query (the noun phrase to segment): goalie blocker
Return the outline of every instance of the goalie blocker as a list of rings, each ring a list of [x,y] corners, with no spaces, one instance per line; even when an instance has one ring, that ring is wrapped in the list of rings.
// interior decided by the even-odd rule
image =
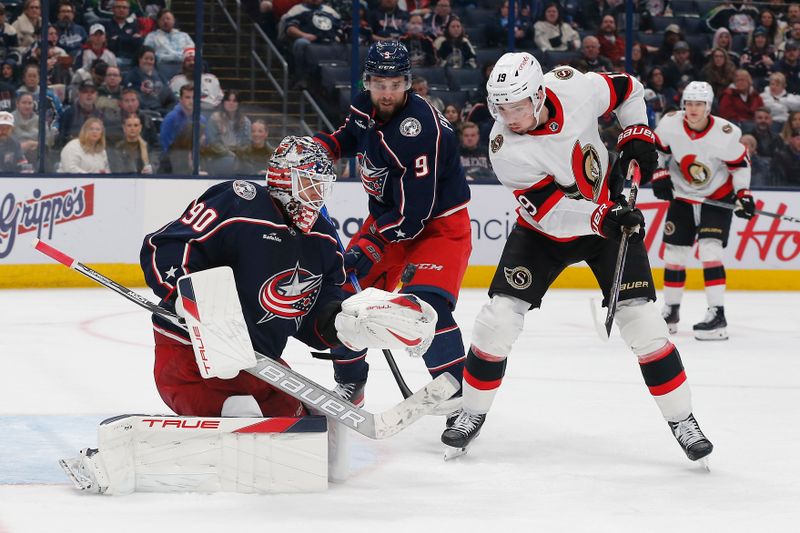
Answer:
[[[123,415],[103,421],[98,428],[98,449],[84,449],[77,458],[60,460],[60,464],[78,489],[95,493],[120,495],[135,492],[188,492],[293,493],[326,491],[328,478],[328,444],[325,418],[320,416],[273,418],[208,418],[161,416]]]

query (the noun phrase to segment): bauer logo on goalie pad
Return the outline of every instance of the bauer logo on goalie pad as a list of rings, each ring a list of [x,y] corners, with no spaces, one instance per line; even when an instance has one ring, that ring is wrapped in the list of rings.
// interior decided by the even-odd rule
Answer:
[[[310,311],[317,299],[322,283],[322,276],[314,274],[303,268],[297,263],[295,267],[281,272],[268,279],[260,288],[259,302],[262,308],[266,313],[258,323],[263,323],[276,318],[295,320],[298,326],[303,317]]]
[[[504,267],[504,272],[507,282],[516,289],[521,290],[529,288],[532,283],[532,274],[528,268],[520,266],[518,267],[510,268]]]

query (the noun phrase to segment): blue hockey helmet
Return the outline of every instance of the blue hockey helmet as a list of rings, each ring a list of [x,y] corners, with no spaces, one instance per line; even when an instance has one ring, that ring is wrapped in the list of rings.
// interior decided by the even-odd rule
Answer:
[[[363,79],[364,85],[367,89],[370,76],[383,77],[391,77],[404,76],[407,81],[406,90],[410,89],[411,85],[411,68],[410,59],[408,51],[404,45],[397,41],[378,41],[371,45],[366,57],[364,68]]]

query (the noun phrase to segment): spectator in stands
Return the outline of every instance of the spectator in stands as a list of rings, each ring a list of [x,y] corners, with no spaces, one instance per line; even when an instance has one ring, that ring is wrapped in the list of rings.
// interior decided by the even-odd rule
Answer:
[[[209,72],[203,72],[201,78],[201,109],[205,112],[209,112],[215,110],[223,100],[223,93],[218,78],[213,74]],[[181,86],[193,81],[194,77],[195,57],[195,48],[189,48],[184,51],[184,59],[181,72],[173,77],[169,82],[169,87],[177,100]]]
[[[761,97],[765,108],[767,108],[776,122],[784,123],[788,120],[790,111],[795,111],[800,110],[800,95],[795,94],[791,94],[786,91],[786,80],[784,75],[778,71],[769,76],[769,84],[761,94]]]
[[[641,43],[635,42],[631,48],[631,70],[629,73],[643,83],[645,81],[648,69],[648,56],[647,47]],[[622,60],[621,70],[624,66],[624,56]]]
[[[236,173],[251,175],[262,175],[266,174],[267,163],[275,149],[267,142],[268,136],[268,130],[266,122],[261,119],[257,119],[251,122],[251,129],[250,142],[248,145],[239,147],[236,151]]]
[[[108,65],[102,60],[98,59],[85,68],[77,69],[73,75],[69,89],[69,102],[74,102],[78,96],[78,90],[81,83],[85,81],[92,81],[97,88],[104,83]]]
[[[745,69],[738,69],[734,75],[734,82],[729,88],[725,89],[720,97],[718,113],[721,117],[731,121],[741,126],[746,126],[748,122],[754,122],[755,110],[765,105],[760,96],[753,86],[750,74]]]
[[[130,14],[130,6],[128,0],[113,0],[112,9],[112,19],[106,23],[107,47],[115,54],[118,64],[121,68],[127,68],[133,64],[138,49],[142,46],[144,39],[140,33],[136,22],[136,18]]]
[[[796,3],[792,3],[787,6],[785,10],[786,12],[785,20],[790,26],[793,22],[800,21],[800,4]]]
[[[787,41],[785,44],[785,51],[783,57],[774,65],[772,70],[784,74],[786,81],[786,90],[794,95],[800,93],[800,42],[796,41]]]
[[[492,169],[487,146],[480,144],[480,135],[478,125],[470,122],[465,122],[460,133],[460,146],[459,151],[461,162],[461,166],[464,168],[467,180],[471,182],[493,183],[497,183],[497,179]]]
[[[57,18],[56,26],[59,34],[58,44],[62,48],[72,57],[76,58],[81,49],[88,38],[86,30],[80,25],[75,23],[75,8],[73,4],[67,0],[61,0],[58,5]]]
[[[673,48],[673,53],[668,62],[662,66],[662,70],[665,80],[665,84],[676,90],[678,89],[679,84],[685,84],[698,78],[698,74],[690,59],[690,52],[689,45],[684,41],[678,41]]]
[[[12,113],[5,111],[0,111],[0,173],[11,173],[30,172],[31,168],[20,146],[20,143],[13,137],[14,123],[15,122]]]
[[[160,129],[160,141],[162,150],[161,171],[165,173],[182,174],[191,174],[193,170],[192,154],[193,144],[192,122],[193,100],[194,89],[193,84],[189,83],[180,89],[178,105],[165,117]],[[216,144],[211,147],[212,152],[208,151],[209,146],[205,141],[206,118],[200,115],[200,122],[201,134],[199,151],[211,160],[210,173],[229,173],[234,166],[234,155],[225,149],[217,150],[222,145]]]
[[[744,51],[740,57],[740,66],[748,71],[755,80],[763,80],[767,78],[776,60],[775,47],[769,44],[766,31],[761,25],[754,30],[752,37],[752,41],[749,47]]]
[[[27,92],[17,97],[16,108],[13,113],[15,125],[13,133],[13,137],[18,141],[26,158],[32,165],[36,165],[38,161],[39,129],[39,123],[38,114],[34,112],[34,101],[32,95]],[[48,135],[47,141],[52,141],[52,136]]]
[[[660,47],[654,50],[648,49],[648,52],[653,52],[653,65],[662,65],[668,62],[673,55],[674,47],[678,42],[684,41],[684,35],[680,28],[677,24],[670,24],[665,29],[663,39]]]
[[[174,103],[175,99],[167,84],[155,67],[156,57],[154,50],[148,46],[142,46],[138,53],[137,64],[125,77],[123,83],[125,87],[130,87],[136,90],[139,94],[142,109],[156,111],[163,115]]]
[[[42,23],[41,8],[40,0],[25,0],[23,8],[23,13],[16,19],[12,25],[17,35],[19,46],[19,53],[23,55],[28,52],[33,43],[38,39]]]
[[[497,16],[486,24],[486,38],[488,46],[497,46],[504,47],[508,41],[509,2],[505,0],[502,5]],[[526,6],[528,14],[523,14],[524,8],[521,11],[519,2],[515,2],[516,11],[515,16],[514,35],[516,47],[521,47],[530,42],[532,36],[533,24],[529,12],[529,6]]]
[[[800,21],[798,21],[790,24],[787,30],[784,34],[784,38],[780,45],[776,49],[776,58],[782,58],[785,51],[785,46],[788,41],[800,41]]]
[[[424,19],[424,31],[433,41],[444,34],[445,28],[452,16],[450,0],[439,0],[434,4],[433,12],[428,14]]]
[[[109,66],[106,70],[106,74],[103,82],[98,89],[98,97],[96,105],[99,111],[102,113],[106,129],[107,142],[112,146],[121,139],[122,123],[122,113],[120,107],[120,102],[122,95],[122,79],[119,68]]]
[[[580,35],[570,25],[562,21],[559,4],[555,3],[548,3],[544,9],[542,18],[534,24],[534,37],[535,43],[540,50],[545,51],[557,51],[578,50],[580,47]]]
[[[12,59],[7,59],[0,62],[0,82],[6,83],[14,87],[19,86],[19,81],[16,68],[16,62]]]
[[[14,86],[4,81],[0,80],[0,111],[6,111],[10,112],[14,110],[16,97],[16,90]]]
[[[427,101],[435,108],[440,111],[444,111],[444,104],[441,98],[429,95],[429,91],[427,79],[421,76],[415,76],[412,80],[411,88],[413,92],[417,94]]]
[[[4,61],[7,59],[12,59],[18,63],[21,59],[17,49],[19,45],[17,33],[13,26],[6,21],[6,9],[4,4],[0,3],[0,61]]]
[[[709,55],[708,61],[701,71],[701,78],[710,84],[715,95],[720,95],[733,81],[736,67],[730,59],[727,52],[721,48],[714,48]]]
[[[600,55],[610,60],[612,64],[616,67],[622,66],[625,54],[626,44],[624,37],[618,34],[615,17],[609,14],[602,17],[600,28],[597,34],[597,38],[600,47],[599,51]],[[584,38],[584,47],[586,42]]]
[[[372,33],[372,37],[373,41],[396,40],[406,33],[406,27],[409,17],[408,12],[398,6],[398,0],[379,0],[377,7],[370,10],[368,14],[368,20]]]
[[[158,146],[159,142],[157,126],[155,125],[156,119],[160,121],[160,116],[157,112],[144,110],[140,109],[140,98],[138,92],[131,88],[123,88],[121,92],[121,98],[119,102],[120,111],[118,115],[120,121],[117,126],[121,132],[122,127],[121,118],[130,114],[137,114],[142,122],[142,136],[150,147]],[[107,131],[111,131],[109,126]]]
[[[153,174],[153,169],[150,159],[148,145],[141,135],[142,131],[142,120],[137,114],[130,114],[125,117],[122,124],[124,133],[124,137],[113,145],[109,152],[109,163],[111,172],[118,173],[141,174]]]
[[[22,85],[17,89],[17,96],[26,93],[31,94],[35,103],[35,112],[39,113],[42,112],[38,109],[39,89],[39,84],[40,80],[39,71],[39,66],[34,64],[28,64],[23,68],[22,77]],[[56,131],[59,129],[60,122],[63,112],[61,101],[49,87],[46,91],[47,108],[45,111],[47,127]]]
[[[727,52],[732,62],[737,66],[739,65],[740,54],[732,49],[732,39],[731,32],[726,28],[719,28],[715,33],[712,39],[712,45],[711,49],[720,48]]]
[[[234,152],[238,147],[250,145],[251,125],[250,119],[241,112],[238,91],[229,89],[225,94],[220,108],[209,116],[207,130],[207,139],[210,144],[219,143]]]
[[[121,98],[122,90],[122,75],[119,67],[110,66],[107,67],[105,76],[103,82],[98,90],[99,97],[98,100],[98,106],[101,107],[99,103],[100,99],[114,100],[114,106],[118,107],[118,102]]]
[[[789,115],[789,119],[786,121],[781,129],[780,136],[784,143],[787,144],[792,136],[792,132],[796,129],[800,129],[800,111],[795,112],[791,112]]]
[[[406,29],[406,34],[402,36],[399,40],[408,50],[412,68],[419,67],[426,67],[435,66],[438,62],[438,58],[431,38],[424,34],[423,29],[423,19],[421,15],[417,14],[411,14]]]
[[[777,20],[774,13],[769,9],[763,9],[759,15],[759,27],[764,29],[766,32],[768,44],[777,47],[783,42],[785,32],[788,26],[785,22]]]
[[[110,169],[106,146],[103,123],[101,119],[92,117],[85,121],[80,129],[78,137],[71,140],[65,145],[61,152],[60,161],[58,172],[63,173],[109,173]]]
[[[104,26],[99,23],[91,25],[88,40],[81,51],[80,56],[76,62],[81,67],[91,64],[94,60],[99,59],[103,60],[107,65],[117,67],[117,59],[113,52],[106,48],[106,31]]]
[[[62,118],[61,126],[57,142],[57,146],[62,147],[66,145],[68,141],[78,136],[85,121],[92,117],[102,119],[103,115],[96,105],[98,93],[96,84],[91,80],[85,80],[79,85],[77,101],[65,109]]]
[[[460,19],[452,16],[446,27],[444,35],[438,38],[434,43],[439,59],[440,66],[452,68],[477,68],[477,59],[475,51],[465,32]]]
[[[749,0],[743,0],[738,6],[731,2],[722,2],[713,8],[703,17],[710,31],[714,32],[721,28],[729,29],[731,32],[739,34],[746,34],[752,31],[755,27],[755,22],[759,15],[758,8],[753,5]]]
[[[754,135],[746,134],[741,137],[740,142],[746,147],[750,161],[751,174],[750,187],[773,187],[779,185],[770,170],[770,158],[764,157],[758,154],[759,144]]]
[[[579,57],[573,60],[570,65],[582,72],[612,72],[614,68],[610,60],[600,55],[600,43],[596,37],[590,35],[584,37]]]
[[[771,171],[780,186],[789,186],[796,187],[800,186],[800,129],[792,129],[790,138],[784,147],[776,153],[772,159],[771,166]]]
[[[332,43],[340,40],[341,18],[337,11],[329,6],[322,4],[322,0],[303,0],[303,3],[293,7],[281,18],[279,36],[291,44],[295,80],[294,87],[298,89],[306,88],[308,82],[306,73],[311,70],[307,65],[306,52],[312,43]]]
[[[161,9],[158,14],[157,19],[158,28],[145,37],[144,44],[152,48],[158,61],[158,69],[164,79],[169,79],[179,71],[183,58],[183,51],[187,48],[194,48],[194,42],[188,34],[175,28],[175,16],[169,9]]]
[[[461,109],[457,105],[453,104],[447,104],[444,109],[443,113],[445,117],[450,123],[454,129],[457,133],[461,131],[463,124],[461,117]]]
[[[764,157],[773,157],[774,153],[780,149],[784,144],[779,134],[776,133],[773,128],[773,118],[768,108],[763,107],[756,110],[755,115],[753,129],[746,131],[754,136],[758,143],[758,154]]]
[[[653,67],[648,75],[646,86],[648,90],[652,91],[652,95],[647,99],[647,103],[656,115],[656,119],[660,119],[663,114],[677,109],[679,100],[675,89],[666,85],[663,72],[660,67]]]

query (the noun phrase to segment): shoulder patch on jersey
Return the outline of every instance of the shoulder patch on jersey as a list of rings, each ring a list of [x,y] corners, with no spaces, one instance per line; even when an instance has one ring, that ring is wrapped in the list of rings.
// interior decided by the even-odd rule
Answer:
[[[523,290],[531,286],[533,280],[531,271],[527,268],[522,266],[518,266],[513,268],[504,267],[504,273],[507,281],[514,289]]]
[[[729,124],[727,124],[722,127],[722,132],[728,134],[730,134],[733,130],[732,126]]]
[[[255,185],[247,181],[243,180],[235,180],[232,185],[234,191],[237,195],[246,200],[253,200],[256,196],[256,190]]]
[[[408,117],[401,122],[399,129],[401,134],[406,137],[415,137],[419,135],[422,130],[422,126],[419,120],[413,117]]]
[[[504,139],[502,134],[498,134],[491,140],[490,145],[492,153],[496,153],[499,151],[503,144]]]
[[[561,67],[563,68],[558,68],[553,71],[553,75],[560,80],[567,80],[573,77],[574,73],[573,69],[569,68],[565,68]]]
[[[675,115],[678,112],[676,111],[671,111],[667,113],[666,116],[670,117]]]

